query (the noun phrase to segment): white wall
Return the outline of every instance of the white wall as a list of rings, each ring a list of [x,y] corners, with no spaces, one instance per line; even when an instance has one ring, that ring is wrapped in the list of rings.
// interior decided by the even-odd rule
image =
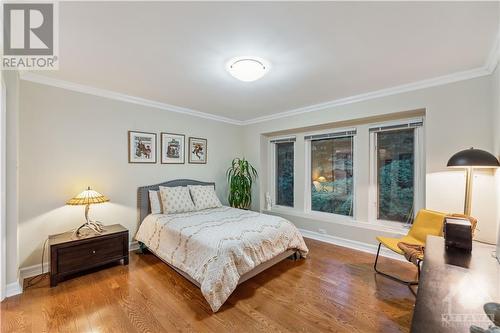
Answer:
[[[493,153],[500,159],[500,69],[498,65],[495,71],[492,76],[492,89],[493,111],[493,116],[492,127],[494,139],[493,146]],[[497,169],[495,174],[496,192],[496,217],[497,229],[498,235],[497,242],[500,243],[500,168]]]
[[[216,182],[218,195],[225,201],[226,195],[225,171],[232,159],[242,154],[241,128],[233,125],[89,95],[37,84],[21,80],[20,127],[20,159],[19,172],[20,188],[19,197],[20,207],[19,224],[20,266],[25,267],[39,263],[43,241],[51,234],[63,232],[76,227],[83,222],[84,207],[65,206],[66,201],[83,190],[89,185],[110,198],[110,203],[91,206],[91,216],[107,224],[120,223],[129,229],[132,238],[137,228],[137,204],[136,199],[137,187],[179,178],[188,178]],[[163,131],[182,134],[208,139],[208,165],[187,164],[183,165],[163,165],[158,163],[153,165],[129,164],[127,152],[127,130],[138,130],[159,133]]]
[[[259,167],[260,175],[253,208],[257,209],[264,208],[263,198],[266,190],[266,147],[264,135],[289,133],[303,127],[318,126],[325,128],[345,127],[345,122],[372,117],[401,117],[398,113],[409,110],[425,109],[426,173],[426,208],[448,212],[463,212],[463,197],[465,182],[463,172],[445,168],[447,161],[455,152],[472,146],[489,151],[493,151],[492,105],[491,92],[492,94],[491,77],[487,76],[456,83],[389,96],[275,120],[250,125],[245,128],[245,157]],[[377,230],[367,229],[359,230],[363,223],[348,225],[308,218],[301,215],[300,203],[303,202],[305,180],[309,177],[304,175],[305,161],[299,160],[296,164],[296,202],[299,202],[299,208],[283,214],[302,228],[317,232],[319,228],[325,229],[329,234],[364,242],[371,240],[375,244],[374,236],[381,233]],[[493,172],[476,173],[473,200],[473,213],[480,221],[478,239],[494,242],[496,231],[495,211],[492,207],[496,207]],[[368,180],[368,163],[361,161],[358,165],[358,188],[366,191]],[[364,202],[356,204],[359,222],[366,222],[368,205]],[[297,159],[303,158],[302,147],[297,145]],[[357,147],[367,151],[367,147]]]
[[[9,284],[17,282],[18,274],[18,207],[18,157],[18,153],[19,105],[19,84],[18,73],[15,71],[1,71],[6,84],[7,100],[6,98],[7,113],[6,117],[7,127],[6,136],[7,134],[6,169],[6,189],[7,223],[6,227],[7,234],[6,283]]]
[[[19,94],[19,121],[13,112],[9,119],[9,157],[8,172],[10,197],[17,198],[16,156],[19,152],[19,210],[15,199],[9,202],[9,248],[10,266],[16,267],[8,272],[9,282],[17,277],[17,267],[25,267],[39,263],[43,240],[50,234],[66,231],[76,227],[83,221],[83,208],[64,206],[65,201],[89,185],[111,198],[111,203],[92,206],[91,215],[107,224],[121,223],[135,233],[137,227],[136,188],[140,186],[178,178],[189,178],[216,181],[220,198],[226,199],[225,171],[232,157],[244,155],[259,169],[260,175],[255,191],[253,209],[263,208],[263,196],[268,178],[265,168],[267,161],[267,142],[263,134],[295,132],[308,126],[334,128],[356,119],[392,118],[403,117],[401,111],[425,109],[426,163],[426,204],[428,208],[457,213],[463,209],[464,176],[462,172],[446,169],[446,162],[453,153],[470,146],[498,152],[498,107],[496,112],[497,130],[492,125],[494,100],[492,96],[494,78],[486,77],[385,97],[296,116],[241,127],[79,93],[23,81],[17,91],[17,76],[10,76],[8,83],[12,105],[8,111],[17,109],[15,95]],[[127,132],[131,129],[155,132],[167,131],[208,138],[208,165],[136,165],[127,163]],[[367,224],[366,201],[356,202],[359,223],[345,224],[311,218],[296,210],[281,214],[302,228],[317,232],[320,227],[331,235],[367,243],[374,242],[374,236],[380,234],[393,235],[394,231],[382,232]],[[473,201],[473,214],[480,219],[479,239],[493,242],[500,212],[495,216],[495,186],[492,173],[477,173]],[[298,148],[296,170],[296,194],[298,202],[302,202],[306,176],[303,169],[305,164],[303,149]],[[361,190],[368,181],[367,169],[359,169],[358,174]],[[17,234],[19,234],[19,254],[17,254]],[[19,211],[19,225],[16,229],[16,219]],[[360,165],[367,161],[359,160]]]

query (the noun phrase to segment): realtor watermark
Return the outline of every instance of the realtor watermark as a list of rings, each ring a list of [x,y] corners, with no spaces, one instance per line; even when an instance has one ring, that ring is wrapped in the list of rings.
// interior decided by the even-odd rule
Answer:
[[[469,327],[473,325],[478,325],[487,326],[492,323],[495,319],[494,314],[475,313],[469,314],[447,313],[441,315],[441,321],[443,327],[453,327],[457,328],[462,327]]]
[[[1,68],[5,70],[13,69],[24,70],[58,70],[58,2],[8,2],[2,4],[2,49]]]
[[[441,323],[443,327],[454,328],[458,330],[474,327],[480,330],[473,330],[480,332],[482,331],[481,327],[488,327],[497,319],[493,313],[486,313],[483,305],[492,299],[489,294],[489,290],[482,287],[486,285],[480,278],[467,276],[460,281],[458,286],[449,291],[447,295],[442,299],[444,311],[441,315]]]

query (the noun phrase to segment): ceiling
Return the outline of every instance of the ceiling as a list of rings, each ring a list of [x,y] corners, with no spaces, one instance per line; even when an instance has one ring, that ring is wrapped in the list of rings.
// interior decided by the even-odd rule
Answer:
[[[289,2],[142,2],[60,2],[59,26],[60,70],[56,72],[39,72],[46,76],[238,120],[247,120],[382,89],[482,67],[486,62],[498,31],[498,2],[317,2],[313,3]],[[225,71],[225,63],[234,56],[253,55],[267,59],[272,65],[270,72],[260,80],[249,83],[238,81]]]

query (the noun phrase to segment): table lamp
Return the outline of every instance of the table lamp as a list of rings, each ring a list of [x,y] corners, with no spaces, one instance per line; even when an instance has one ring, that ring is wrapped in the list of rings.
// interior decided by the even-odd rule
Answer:
[[[318,192],[322,192],[325,191],[324,184],[327,180],[324,176],[319,176],[314,182],[313,180],[313,184]]]
[[[474,168],[495,168],[500,167],[500,164],[497,158],[489,152],[471,147],[470,149],[463,150],[453,155],[449,160],[447,164],[448,167],[461,168],[466,168],[466,185],[465,192],[464,213],[467,217],[471,215],[471,203],[473,179],[473,172]]]
[[[323,183],[327,181],[327,179],[323,176],[321,176],[317,178],[317,181],[321,183]]]
[[[70,205],[85,205],[85,218],[86,222],[76,229],[75,235],[80,235],[80,231],[85,228],[92,230],[97,233],[102,233],[104,229],[102,223],[97,221],[93,221],[89,219],[89,210],[91,204],[97,204],[107,202],[110,200],[104,196],[88,187],[88,189],[82,192],[70,200],[65,204]]]

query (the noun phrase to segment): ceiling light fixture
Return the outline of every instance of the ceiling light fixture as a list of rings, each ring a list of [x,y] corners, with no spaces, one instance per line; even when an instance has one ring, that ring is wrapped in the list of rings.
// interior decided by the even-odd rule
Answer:
[[[226,69],[231,75],[239,80],[246,82],[251,82],[257,80],[261,78],[269,71],[270,65],[267,61],[261,58],[255,57],[250,57],[246,56],[244,57],[239,57],[231,59],[226,65]]]

